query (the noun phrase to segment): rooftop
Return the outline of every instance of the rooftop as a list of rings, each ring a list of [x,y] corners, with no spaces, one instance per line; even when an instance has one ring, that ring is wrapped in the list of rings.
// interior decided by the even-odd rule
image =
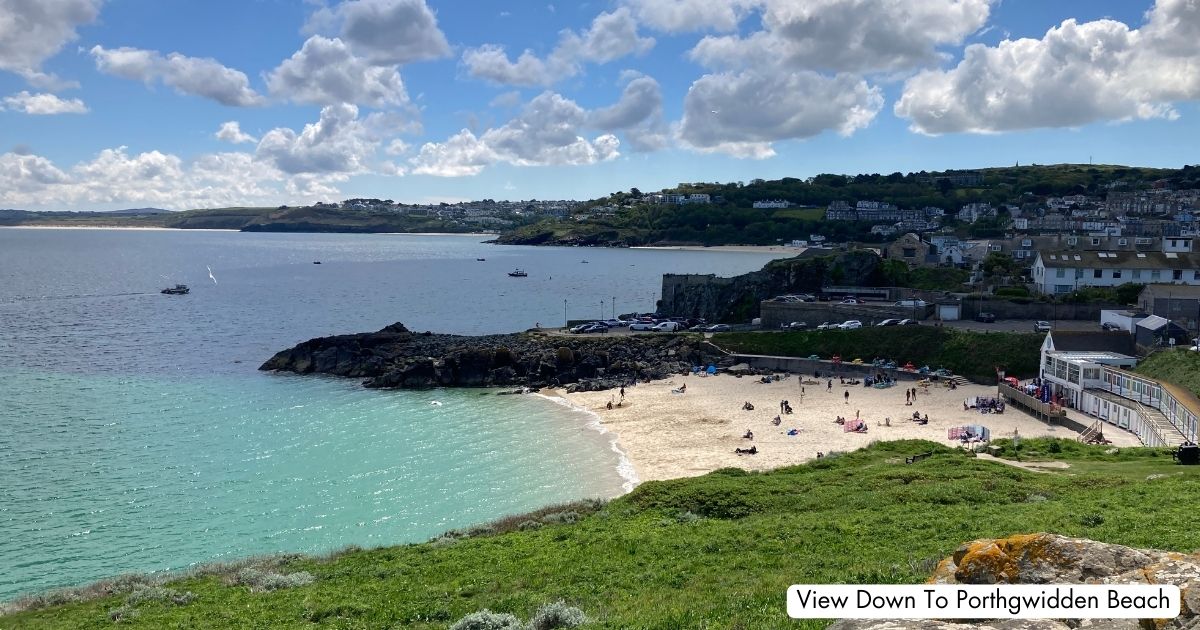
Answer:
[[[1132,336],[1126,332],[1074,331],[1053,331],[1047,334],[1052,341],[1053,351],[1062,352],[1103,352],[1114,353],[1127,356],[1136,356],[1135,342]]]
[[[1114,352],[1085,352],[1055,351],[1047,353],[1050,355],[1068,362],[1077,363],[1101,363],[1107,361],[1123,361],[1136,360],[1136,357]]]
[[[1200,253],[1179,252],[1144,252],[1124,251],[1108,252],[1088,251],[1062,252],[1054,250],[1039,250],[1038,255],[1044,267],[1057,268],[1107,268],[1118,267],[1122,269],[1190,269],[1200,268]]]

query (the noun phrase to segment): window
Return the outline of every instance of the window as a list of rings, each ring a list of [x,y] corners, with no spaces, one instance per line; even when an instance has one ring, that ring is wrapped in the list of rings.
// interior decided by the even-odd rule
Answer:
[[[1024,247],[1030,247],[1032,244],[1032,240],[1030,239],[1023,239],[1020,244]]]
[[[1156,269],[1151,271],[1151,278],[1152,280],[1156,280],[1160,279],[1161,275],[1161,271]]]
[[[1072,383],[1079,384],[1080,380],[1080,367],[1075,364],[1068,364],[1068,380]]]
[[[1074,278],[1079,279],[1083,278],[1084,274],[1084,270],[1082,269],[1075,269],[1075,270]]]
[[[1174,248],[1177,247],[1177,240],[1175,239],[1171,239],[1170,242],[1170,247]]]
[[[1000,245],[993,245],[989,248],[994,252],[1000,252],[1002,248]]]
[[[1065,269],[1059,268],[1057,269],[1056,270],[1056,277],[1061,278],[1065,277]]]
[[[1142,270],[1138,269],[1136,269],[1132,271],[1132,279],[1136,280],[1142,278]]]
[[[907,247],[902,249],[902,256],[905,258],[912,258],[916,256],[916,249],[914,248]]]
[[[1077,243],[1077,238],[1073,237],[1069,237],[1067,241],[1068,245],[1076,245]]]
[[[1200,270],[1197,270],[1193,271],[1193,279],[1196,280],[1200,280]]]
[[[1128,240],[1124,238],[1118,240],[1118,245],[1122,246],[1126,246],[1128,244]]]
[[[1115,269],[1112,273],[1112,278],[1115,279],[1119,279],[1122,277],[1122,273],[1120,269]]]
[[[1071,285],[1055,285],[1055,293],[1069,293],[1072,289]]]
[[[1172,273],[1172,279],[1175,280],[1182,280],[1182,270],[1173,270]]]
[[[1096,269],[1094,270],[1093,271],[1093,277],[1097,279],[1102,278],[1102,270],[1100,269]]]
[[[1100,239],[1098,238],[1092,238],[1090,243],[1094,246],[1098,246],[1100,243]]]

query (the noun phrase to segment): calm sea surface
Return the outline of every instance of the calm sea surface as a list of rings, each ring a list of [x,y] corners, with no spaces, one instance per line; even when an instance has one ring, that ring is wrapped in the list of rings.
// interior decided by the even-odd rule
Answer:
[[[374,546],[422,540],[443,531],[556,502],[619,494],[628,482],[611,439],[590,425],[594,418],[534,396],[497,396],[477,390],[367,391],[351,380],[259,373],[256,367],[275,352],[314,336],[375,330],[398,320],[415,329],[468,334],[518,331],[539,323],[558,326],[567,317],[590,319],[615,312],[653,311],[664,272],[738,274],[761,267],[772,256],[746,253],[508,247],[488,245],[471,236],[242,234],[231,232],[0,229],[0,599],[121,573],[180,569],[196,563],[278,551],[321,552],[352,544]],[[193,287],[188,296],[162,296],[158,290],[179,282]],[[520,266],[530,277],[510,278],[505,274]]]

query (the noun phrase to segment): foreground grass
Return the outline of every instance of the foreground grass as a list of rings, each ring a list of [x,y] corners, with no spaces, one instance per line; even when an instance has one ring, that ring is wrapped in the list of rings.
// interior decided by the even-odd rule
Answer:
[[[1200,352],[1195,352],[1185,349],[1176,349],[1155,352],[1139,363],[1135,371],[1146,376],[1171,383],[1184,388],[1200,396]]]
[[[896,361],[901,365],[910,360],[917,367],[927,365],[933,369],[944,367],[977,383],[996,383],[996,367],[1006,369],[1008,374],[1024,378],[1037,375],[1044,335],[996,332],[982,333],[929,326],[908,326],[903,327],[866,327],[856,330],[744,333],[723,333],[714,336],[713,343],[728,351],[738,353],[804,357],[815,354],[826,360],[838,353],[846,362],[859,358],[868,363],[877,357]]]
[[[1038,474],[986,461],[924,441],[878,443],[865,450],[759,475],[729,468],[698,478],[642,484],[636,491],[606,505],[592,503],[509,519],[466,538],[446,537],[432,543],[347,552],[330,559],[288,559],[273,569],[282,573],[308,572],[315,579],[311,584],[261,593],[217,575],[186,578],[165,586],[195,595],[186,605],[154,600],[137,604],[120,626],[156,628],[280,627],[285,628],[444,628],[466,614],[485,608],[528,618],[541,604],[561,599],[586,611],[594,628],[822,628],[824,621],[790,621],[784,612],[784,589],[794,583],[915,583],[924,580],[934,563],[968,539],[1046,531],[1136,546],[1183,550],[1200,547],[1200,531],[1194,527],[1194,499],[1200,491],[1200,471],[1173,465],[1166,452],[1125,450],[1110,455],[1102,448],[1062,443],[1053,454],[1049,442],[1028,441],[1024,455],[1047,451],[1047,456],[1093,467]],[[109,614],[128,599],[120,595],[0,617],[0,628],[112,627]],[[936,455],[915,465],[904,465],[903,456],[930,450]],[[1147,470],[1164,476],[1146,480]]]

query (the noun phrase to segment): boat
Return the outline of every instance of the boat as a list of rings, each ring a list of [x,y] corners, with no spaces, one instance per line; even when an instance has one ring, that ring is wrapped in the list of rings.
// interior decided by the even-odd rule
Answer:
[[[583,260],[582,259],[581,264],[588,264],[589,261],[585,260]]]
[[[323,263],[320,261],[313,261],[313,264],[316,264],[319,265]]]
[[[482,262],[487,260],[484,258],[477,258],[476,261]]]
[[[514,271],[507,273],[511,277],[528,277],[528,273],[520,269],[515,269]]]
[[[173,287],[161,290],[161,294],[176,295],[181,295],[188,294],[190,290],[187,285],[181,284],[177,284]]]

